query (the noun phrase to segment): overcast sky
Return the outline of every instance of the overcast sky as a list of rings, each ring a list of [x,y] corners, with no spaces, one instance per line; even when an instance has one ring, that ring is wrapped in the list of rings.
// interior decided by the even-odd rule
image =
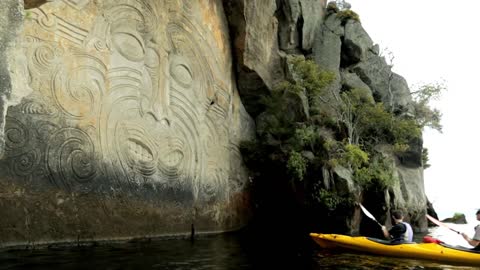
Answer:
[[[374,42],[394,53],[393,71],[405,77],[410,86],[424,82],[445,81],[448,89],[434,106],[442,111],[443,134],[430,130],[424,130],[424,146],[429,149],[431,167],[425,170],[425,186],[427,195],[441,216],[461,212],[474,219],[473,208],[480,208],[480,183],[479,179],[480,163],[480,139],[479,135],[480,83],[476,78],[480,78],[480,22],[478,18],[480,9],[480,0],[466,0],[457,2],[441,0],[351,0],[352,10],[358,13],[363,26]]]

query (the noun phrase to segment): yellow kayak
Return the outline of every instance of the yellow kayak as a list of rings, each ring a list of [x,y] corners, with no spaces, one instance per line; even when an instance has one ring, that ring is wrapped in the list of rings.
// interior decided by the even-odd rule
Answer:
[[[433,260],[437,262],[441,262],[468,265],[475,265],[480,266],[480,252],[474,251],[464,248],[451,246],[443,244],[431,243],[415,243],[391,244],[387,241],[373,238],[363,237],[355,237],[337,234],[327,234],[309,233],[313,240],[323,248],[343,248],[363,252],[394,257],[404,257],[412,259],[422,259]]]

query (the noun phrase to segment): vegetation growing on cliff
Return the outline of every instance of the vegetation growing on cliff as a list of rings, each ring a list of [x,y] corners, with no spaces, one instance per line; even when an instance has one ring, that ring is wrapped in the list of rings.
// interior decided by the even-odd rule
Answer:
[[[424,84],[417,86],[415,90],[411,93],[414,100],[415,117],[420,127],[429,127],[438,131],[442,133],[441,116],[441,112],[437,109],[434,108],[432,109],[429,104],[433,100],[438,99],[442,93],[446,90],[446,85],[442,82],[433,82],[435,83]]]
[[[433,100],[437,100],[446,89],[444,82],[432,82],[434,83],[423,84],[419,86],[415,87],[411,94],[412,94],[415,113],[415,118],[421,128],[428,127],[436,130],[441,133],[442,131],[441,119],[442,115],[440,111],[430,106],[430,102]],[[422,152],[422,164],[424,169],[430,168],[428,153],[428,149],[423,147]]]
[[[258,177],[274,177],[280,181],[286,181],[295,189],[299,187],[312,189],[313,199],[331,210],[353,202],[349,200],[342,200],[333,187],[325,187],[328,176],[324,172],[330,172],[340,167],[350,171],[353,179],[363,190],[384,190],[394,185],[396,181],[392,161],[385,158],[382,151],[378,149],[379,145],[388,146],[381,149],[388,149],[393,153],[400,153],[408,150],[410,141],[420,138],[422,126],[434,123],[389,112],[382,103],[376,103],[368,89],[348,89],[338,93],[330,86],[335,78],[334,74],[320,69],[314,62],[300,57],[294,57],[289,60],[291,75],[289,80],[278,85],[269,96],[265,96],[262,101],[266,109],[257,119],[258,139],[253,142],[244,142],[241,146],[247,165]]]
[[[345,23],[350,19],[355,21],[360,22],[360,18],[358,14],[350,9],[350,4],[348,4],[344,1],[337,1],[333,2],[333,1],[328,3],[327,8],[327,12],[333,13],[337,13],[337,15],[343,23]]]

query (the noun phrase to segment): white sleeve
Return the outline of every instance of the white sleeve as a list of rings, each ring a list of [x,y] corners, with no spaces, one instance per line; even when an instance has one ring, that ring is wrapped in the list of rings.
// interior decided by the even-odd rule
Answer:
[[[480,225],[479,225],[475,227],[475,234],[473,238],[472,239],[479,241],[480,241]]]

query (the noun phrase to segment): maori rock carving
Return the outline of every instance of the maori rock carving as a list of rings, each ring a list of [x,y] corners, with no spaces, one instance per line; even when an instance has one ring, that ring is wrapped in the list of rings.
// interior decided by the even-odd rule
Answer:
[[[252,121],[247,117],[232,117],[239,111],[233,111],[233,90],[230,73],[231,61],[222,56],[228,41],[222,44],[203,20],[206,7],[202,1],[172,0],[56,0],[31,10],[24,36],[25,49],[28,60],[28,82],[35,92],[9,112],[7,134],[7,158],[1,162],[17,162],[10,168],[10,175],[25,177],[36,175],[46,183],[69,192],[125,192],[139,195],[146,186],[160,199],[184,201],[187,193],[193,203],[227,201],[232,192],[239,192],[247,180],[236,154],[238,142],[232,143],[232,127],[243,126],[231,123],[240,120]],[[181,198],[171,194],[176,194],[183,194]]]

